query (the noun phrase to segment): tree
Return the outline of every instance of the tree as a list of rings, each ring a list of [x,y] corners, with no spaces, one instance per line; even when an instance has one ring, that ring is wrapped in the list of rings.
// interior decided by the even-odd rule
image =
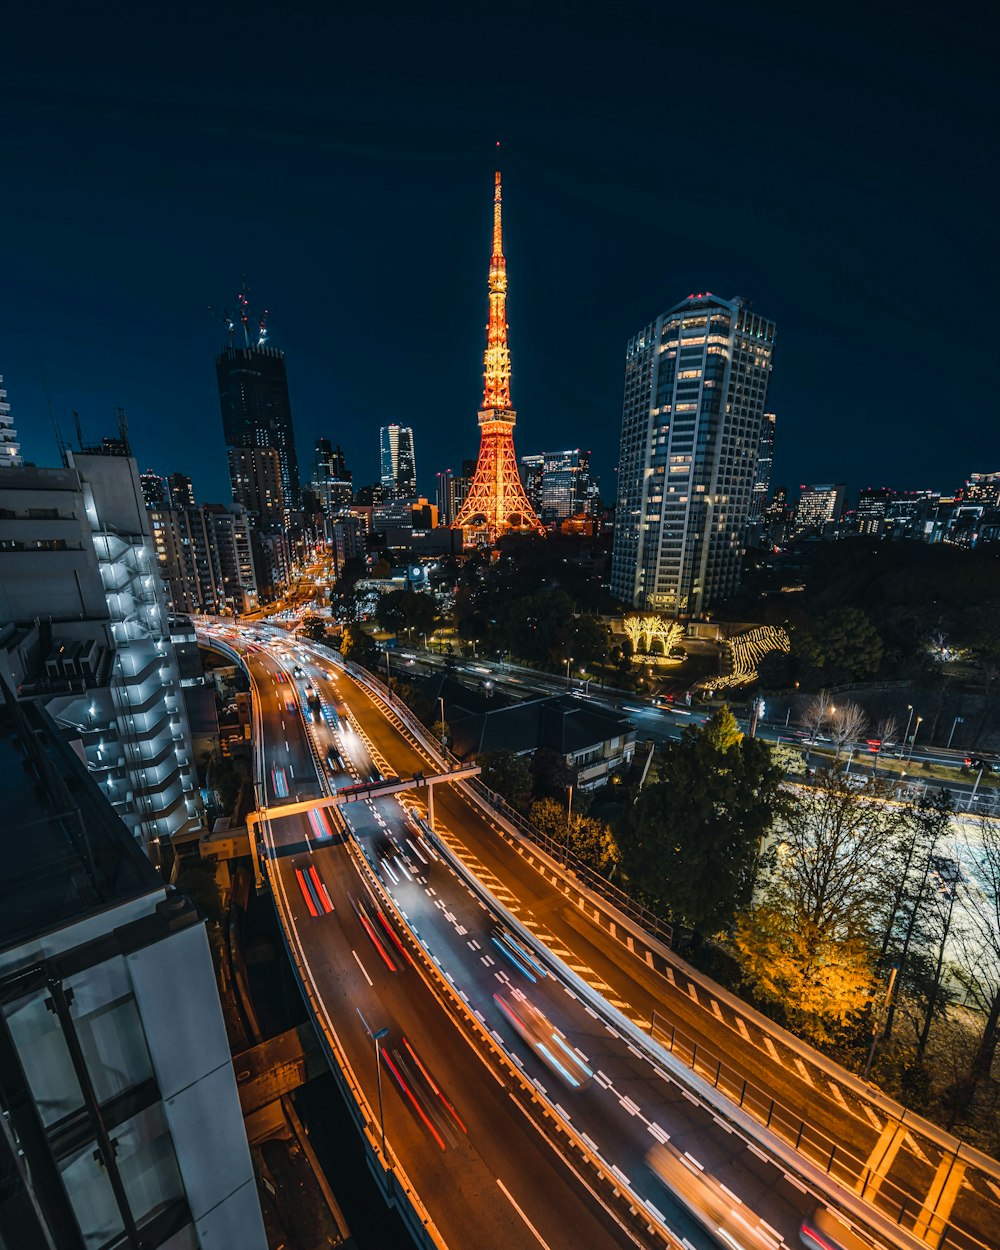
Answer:
[[[833,682],[866,678],[875,675],[881,662],[883,651],[882,641],[868,617],[859,608],[841,606],[819,616],[793,631],[791,645],[802,679],[809,684],[828,681]]]
[[[929,897],[928,886],[938,845],[948,835],[953,805],[950,792],[940,791],[931,797],[924,795],[916,805],[903,805],[894,809],[896,815],[886,847],[890,881],[892,885],[891,901],[883,926],[876,971],[884,974],[890,963],[897,963],[899,970],[896,985],[887,1011],[883,1037],[891,1037],[899,992],[904,988],[919,997],[927,984],[925,961],[921,958],[928,927],[923,921],[923,913]]]
[[[530,770],[532,778],[534,795],[539,798],[552,797],[565,797],[567,790],[575,781],[575,772],[566,762],[565,757],[550,747],[543,746],[536,749],[531,759]]]
[[[380,626],[387,631],[397,635],[405,631],[409,632],[416,631],[418,635],[433,630],[436,617],[433,595],[406,589],[398,589],[383,594],[380,598],[376,614]]]
[[[966,853],[963,858],[968,870],[971,888],[965,891],[964,923],[961,940],[964,957],[961,978],[973,1003],[983,1012],[985,1019],[982,1033],[967,1074],[968,1098],[970,1102],[976,1086],[990,1075],[1000,1035],[1000,822],[982,815],[966,837]]]
[[[874,956],[870,938],[885,897],[884,849],[891,809],[884,801],[885,786],[871,779],[861,792],[849,787],[840,768],[820,772],[814,789],[800,795],[781,824],[780,839],[768,864],[756,903],[737,919],[736,940],[745,972],[761,993],[779,1002],[796,1025],[816,1039],[827,1039],[850,1023],[865,1006],[872,990]]]
[[[344,628],[340,646],[341,654],[348,659],[374,673],[378,666],[378,649],[374,641],[368,633],[358,624],[350,624]]]
[[[554,842],[563,844],[580,861],[606,878],[612,876],[620,859],[620,848],[609,825],[600,819],[576,813],[570,815],[566,806],[551,797],[532,802],[529,812],[529,818],[534,826]]]
[[[503,798],[515,808],[525,809],[531,796],[532,782],[528,761],[523,757],[511,751],[502,750],[483,754],[476,759],[482,770],[481,779],[485,785]]]
[[[866,728],[867,720],[864,710],[857,703],[846,701],[835,706],[829,721],[830,735],[836,747],[836,758],[839,758],[848,745],[857,741]]]
[[[658,759],[659,780],[645,786],[624,816],[619,834],[623,867],[634,889],[680,922],[701,931],[728,922],[736,909],[749,903],[761,844],[785,801],[779,790],[782,776],[765,742],[741,735],[728,709],[719,709],[702,728],[690,727],[679,742],[665,745]]]
[[[321,617],[309,616],[304,619],[300,628],[300,633],[305,637],[317,643],[327,643],[328,639],[326,623]]]

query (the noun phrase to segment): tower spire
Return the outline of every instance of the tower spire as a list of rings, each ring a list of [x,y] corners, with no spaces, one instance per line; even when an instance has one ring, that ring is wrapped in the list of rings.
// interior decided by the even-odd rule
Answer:
[[[507,337],[506,304],[507,276],[502,241],[502,203],[501,174],[499,170],[495,174],[493,238],[488,281],[489,301],[489,319],[487,331],[487,345],[484,357],[484,390],[483,409],[511,410],[510,379],[510,356]]]
[[[513,429],[517,416],[512,407],[510,387],[511,372],[506,315],[507,274],[502,242],[502,201],[501,172],[496,170],[494,187],[492,248],[488,280],[489,316],[484,364],[484,393],[479,417],[481,444],[475,475],[454,526],[487,538],[490,543],[508,532],[545,532],[521,485],[513,443]]]

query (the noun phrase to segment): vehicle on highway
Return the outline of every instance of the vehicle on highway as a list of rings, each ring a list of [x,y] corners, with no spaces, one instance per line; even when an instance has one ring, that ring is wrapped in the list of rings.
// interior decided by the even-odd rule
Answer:
[[[412,962],[408,952],[383,911],[363,898],[351,895],[351,903],[360,922],[390,972],[398,972],[400,966]]]
[[[304,671],[300,664],[295,664],[292,670],[293,676],[297,678],[304,677]]]
[[[529,979],[533,984],[540,978],[544,978],[548,975],[545,969],[528,948],[508,931],[502,923],[496,921],[489,930],[491,941],[501,954]]]
[[[293,699],[286,699],[285,704],[285,708],[288,713],[294,715],[296,710],[296,706]]]
[[[538,1057],[559,1079],[570,1090],[581,1090],[591,1083],[593,1074],[584,1057],[569,1045],[564,1036],[538,1008],[516,990],[509,998],[494,993],[494,1000],[507,1021]]]
[[[737,1250],[776,1250],[780,1238],[764,1230],[761,1219],[687,1154],[682,1154],[670,1145],[656,1144],[646,1155],[648,1166],[674,1197],[680,1200],[710,1235],[724,1245]]]
[[[826,1208],[821,1207],[803,1220],[800,1229],[800,1240],[807,1250],[872,1250],[873,1243],[862,1238]]]
[[[340,753],[336,748],[331,746],[327,751],[326,760],[328,767],[333,771],[345,771],[344,761]]]
[[[279,684],[283,684],[287,682],[287,678],[284,672],[279,669],[276,673],[276,679]]]
[[[383,1060],[409,1104],[442,1150],[448,1145],[457,1146],[461,1140],[455,1130],[467,1135],[466,1126],[432,1074],[404,1034],[401,1047],[391,1045],[382,1047]]]

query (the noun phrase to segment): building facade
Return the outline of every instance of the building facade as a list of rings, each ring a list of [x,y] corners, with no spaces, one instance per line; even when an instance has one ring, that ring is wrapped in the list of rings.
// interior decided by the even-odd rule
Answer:
[[[3,386],[3,376],[0,374],[0,469],[19,466],[23,463],[20,452],[20,446],[17,440],[17,431],[14,427],[10,406],[7,400],[7,393]]]
[[[106,797],[154,862],[160,862],[163,842],[201,827],[201,808],[190,737],[169,630],[166,604],[135,461],[128,456],[67,452],[64,469],[14,468],[0,476],[0,660],[13,687],[36,696],[60,726],[79,732],[87,765],[100,780]]]
[[[72,743],[35,701],[18,701],[0,678],[0,771],[8,816],[0,825],[4,872],[0,881],[0,1148],[0,1246],[58,1250],[116,1246],[164,1247],[235,1246],[263,1250],[267,1243],[204,921],[186,898],[164,885],[105,799],[103,786],[81,766],[82,739]]]
[[[589,516],[593,514],[597,499],[597,491],[590,475],[590,452],[577,449],[521,457],[521,475],[525,493],[542,523],[547,525],[575,516]]]
[[[344,453],[339,444],[334,448],[328,439],[321,438],[316,441],[313,481],[312,485],[324,516],[328,519],[342,515],[348,511],[353,501],[353,487],[352,474],[347,468]]]
[[[229,345],[215,361],[225,442],[228,448],[268,448],[277,452],[284,505],[289,508],[297,507],[299,492],[299,478],[284,353],[267,345],[239,347]]]
[[[155,509],[150,510],[150,522],[159,572],[165,587],[169,610],[174,613],[243,613],[254,610],[258,605],[257,577],[253,557],[252,529],[247,513],[238,505],[205,504],[201,508]]]
[[[839,521],[843,511],[845,488],[844,484],[834,484],[804,484],[800,486],[800,493],[795,515],[795,530],[810,528],[822,529],[825,524]]]
[[[228,453],[230,477],[234,503],[245,509],[260,527],[270,530],[283,529],[286,506],[279,453],[273,448],[248,447],[244,448],[229,448]]]
[[[611,588],[622,604],[692,617],[738,590],[745,530],[749,516],[774,352],[775,326],[739,299],[723,300],[709,293],[690,296],[632,338],[627,348]]]
[[[756,466],[751,494],[750,514],[749,519],[752,523],[762,521],[767,504],[773,468],[774,443],[776,418],[774,413],[764,413]]]
[[[417,495],[413,433],[412,428],[391,424],[380,429],[380,473],[384,499],[411,498]]]

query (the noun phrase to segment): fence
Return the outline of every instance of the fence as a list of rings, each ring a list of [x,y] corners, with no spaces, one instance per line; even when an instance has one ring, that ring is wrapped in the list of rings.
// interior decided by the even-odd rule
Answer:
[[[670,1023],[653,1008],[649,1036],[770,1130],[844,1187],[860,1194],[896,1223],[938,1250],[989,1250],[988,1246],[968,1231],[958,1228],[873,1168],[868,1163],[788,1109],[723,1060]],[[924,1156],[928,1164],[940,1172],[942,1163],[949,1163],[948,1174],[960,1161],[958,1152],[948,1152],[921,1137],[921,1148],[934,1157]],[[897,1130],[901,1136],[908,1130],[901,1121]],[[935,1190],[939,1199],[944,1186]]]

